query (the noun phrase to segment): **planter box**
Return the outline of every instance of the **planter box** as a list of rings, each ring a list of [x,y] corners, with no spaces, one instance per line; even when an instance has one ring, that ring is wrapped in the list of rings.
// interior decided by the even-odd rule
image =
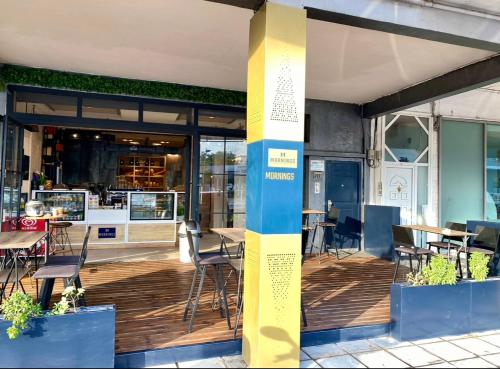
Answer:
[[[454,335],[462,335],[480,331],[500,329],[500,278],[492,278],[484,282],[464,281],[452,286],[432,286],[414,287],[403,284],[394,284],[391,289],[391,337],[401,341],[408,341]]]
[[[0,367],[24,367],[39,368],[43,367],[60,368],[113,368],[115,353],[115,306],[84,307],[78,314],[69,314],[61,316],[50,316],[31,320],[29,329],[25,331],[15,340],[9,340],[5,331],[11,323],[0,319]]]

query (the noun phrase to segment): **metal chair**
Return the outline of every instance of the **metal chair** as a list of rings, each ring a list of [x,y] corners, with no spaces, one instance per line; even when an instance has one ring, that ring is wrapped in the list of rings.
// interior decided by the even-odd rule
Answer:
[[[55,280],[59,278],[63,279],[65,287],[68,286],[73,285],[77,288],[82,288],[80,277],[80,270],[84,267],[88,254],[88,244],[90,236],[91,228],[89,225],[85,236],[81,254],[77,259],[70,256],[64,257],[66,256],[51,257],[54,258],[38,270],[34,275],[35,280],[43,280],[43,282],[40,294],[40,302],[42,309],[47,310],[49,306]],[[79,301],[81,305],[85,305],[85,301],[83,298]]]
[[[465,252],[468,260],[472,253],[477,252],[487,255],[490,259],[490,270],[497,252],[500,239],[500,229],[493,228],[481,226],[477,226],[474,233],[478,234],[470,243],[470,245],[465,248],[460,249],[457,258],[457,262],[459,270],[460,275],[463,279],[463,274],[460,256],[462,254]],[[467,271],[467,272],[470,277],[470,271]]]
[[[337,259],[339,259],[338,247],[335,240],[335,230],[338,224],[340,216],[340,209],[331,207],[324,222],[319,222],[316,226],[313,235],[311,248],[310,253],[311,256],[314,246],[314,242],[316,234],[318,227],[321,227],[323,231],[323,236],[319,252],[319,256],[320,258],[323,252],[328,252],[327,245],[327,232],[330,231],[332,243],[335,249]]]
[[[447,250],[451,249],[455,250],[462,246],[463,239],[460,237],[447,236],[443,236],[441,241],[431,241],[427,243],[430,249],[435,248],[438,254],[440,254],[442,250]],[[451,222],[446,222],[445,228],[455,231],[466,232],[467,228],[466,224]]]
[[[224,266],[230,266],[228,259],[220,255],[200,254],[196,248],[194,242],[193,231],[187,226],[187,235],[189,246],[190,257],[195,269],[191,286],[183,317],[183,321],[187,321],[189,312],[192,311],[188,329],[191,334],[204,285],[206,277],[210,277],[207,272],[208,267],[213,268],[215,275],[212,279],[215,285],[215,292],[218,299],[221,316],[226,318],[228,327],[231,331],[231,325],[230,316],[227,298],[227,293],[224,278],[223,270]],[[193,297],[196,286],[198,275],[200,275],[200,279],[194,305],[193,302]]]
[[[432,250],[416,247],[412,230],[403,226],[392,225],[393,240],[397,261],[396,267],[393,279],[393,284],[396,280],[400,265],[402,256],[405,255],[409,255],[410,266],[411,272],[415,272],[413,266],[413,256],[417,259],[418,263],[416,272],[420,271],[423,263],[423,256],[427,257],[426,263],[429,264],[431,256],[435,253],[431,251]]]

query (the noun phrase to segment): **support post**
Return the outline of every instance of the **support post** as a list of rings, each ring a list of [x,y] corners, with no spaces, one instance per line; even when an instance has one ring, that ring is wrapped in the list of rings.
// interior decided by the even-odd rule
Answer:
[[[301,268],[301,254],[304,116],[305,96],[306,28],[306,10],[266,2],[251,20],[248,71],[247,132],[248,150],[247,203],[247,224],[245,262],[243,353],[246,363],[251,367],[298,367],[300,362]]]

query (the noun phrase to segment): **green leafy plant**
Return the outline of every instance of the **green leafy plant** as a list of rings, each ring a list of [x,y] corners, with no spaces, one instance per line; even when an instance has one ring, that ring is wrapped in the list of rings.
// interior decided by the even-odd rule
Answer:
[[[0,70],[0,84],[13,84],[65,89],[80,91],[150,97],[167,99],[236,106],[246,106],[246,93],[237,91],[160,82],[129,79],[76,73],[11,65],[6,64]]]
[[[457,281],[455,266],[454,264],[449,262],[445,257],[441,256],[434,256],[431,261],[430,266],[425,267],[422,272],[425,279],[429,285],[455,285]]]
[[[15,292],[10,297],[5,300],[0,307],[4,319],[13,323],[7,330],[8,339],[14,340],[20,335],[22,331],[28,328],[28,323],[31,318],[41,317],[42,313],[41,305],[34,303],[32,297],[20,292]]]
[[[473,252],[469,259],[469,267],[473,278],[477,281],[482,281],[486,280],[489,273],[489,267],[488,267],[490,260],[488,256],[482,253],[478,252]]]
[[[72,309],[74,313],[78,313],[78,302],[85,294],[85,289],[81,288],[78,289],[73,286],[69,286],[63,291],[61,301],[55,304],[53,309],[50,315],[63,315]]]

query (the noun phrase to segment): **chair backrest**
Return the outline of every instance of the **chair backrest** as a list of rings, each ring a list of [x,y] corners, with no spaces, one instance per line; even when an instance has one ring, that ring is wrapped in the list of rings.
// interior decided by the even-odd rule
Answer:
[[[414,240],[413,231],[407,227],[394,225],[392,226],[393,238],[393,242],[395,246],[402,247],[407,247],[416,248]]]
[[[310,231],[309,228],[305,227],[303,227],[302,230],[302,241],[301,246],[302,264],[304,261],[304,259],[306,252],[309,236]]]
[[[496,251],[498,246],[500,234],[500,229],[491,228],[482,226],[477,226],[475,232],[477,235],[473,242],[473,246],[482,248],[493,251]]]
[[[186,223],[186,231],[191,231],[193,240],[194,249],[197,255],[198,253],[199,255],[200,243],[200,239],[202,236],[201,227],[199,223],[197,221],[193,220],[188,220]]]
[[[190,258],[193,264],[198,270],[200,267],[199,262],[200,260],[199,255],[195,247],[194,242],[194,236],[193,231],[187,228],[186,230],[186,234],[188,242],[189,248],[189,252]]]
[[[455,231],[466,232],[467,230],[467,225],[462,223],[452,222],[448,222],[445,224],[445,228]],[[442,238],[443,242],[447,240],[459,242],[461,243],[464,239],[462,237],[444,236]]]
[[[83,267],[86,261],[88,254],[88,246],[91,230],[92,226],[88,226],[85,236],[83,244],[79,262],[80,268],[84,268]]]
[[[340,209],[336,208],[332,206],[328,212],[327,216],[327,220],[330,222],[334,223],[338,223],[340,216]]]

